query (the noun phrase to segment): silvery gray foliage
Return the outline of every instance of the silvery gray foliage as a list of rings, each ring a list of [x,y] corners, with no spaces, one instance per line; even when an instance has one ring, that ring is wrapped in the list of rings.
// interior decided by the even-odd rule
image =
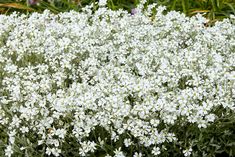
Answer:
[[[151,18],[151,9],[156,6],[150,5],[149,9],[143,10],[143,4],[138,7],[134,15],[122,10],[114,11],[107,9],[103,0],[99,9],[93,14],[89,5],[80,13],[72,11],[55,15],[46,10],[42,14],[34,13],[29,16],[14,14],[8,16],[0,15],[0,122],[8,134],[8,140],[6,144],[5,155],[10,157],[14,152],[16,136],[26,136],[32,132],[38,135],[38,145],[46,145],[46,154],[57,156],[61,153],[60,147],[65,141],[66,136],[74,137],[81,145],[79,152],[81,156],[85,156],[97,149],[97,145],[104,144],[103,138],[98,144],[94,141],[84,140],[96,126],[100,126],[110,133],[112,142],[118,141],[121,134],[128,132],[139,141],[141,145],[152,149],[152,155],[158,155],[164,150],[159,148],[165,143],[170,143],[178,140],[174,133],[169,128],[180,121],[182,126],[191,123],[196,125],[200,128],[205,128],[216,120],[218,116],[214,111],[219,107],[235,110],[234,98],[235,92],[235,16],[217,23],[212,27],[205,27],[207,20],[200,15],[189,18],[184,15],[174,11],[163,14],[164,7],[158,7],[155,17]],[[123,146],[128,147],[135,144],[130,138],[124,140]],[[120,147],[113,151],[118,156],[125,156]],[[181,151],[185,156],[189,156],[193,150],[189,148]],[[69,116],[73,119],[70,123],[62,120]],[[164,128],[159,128],[159,124],[163,124]]]

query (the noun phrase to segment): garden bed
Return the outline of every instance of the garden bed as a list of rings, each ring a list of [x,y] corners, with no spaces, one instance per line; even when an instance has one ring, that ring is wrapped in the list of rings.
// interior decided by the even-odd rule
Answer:
[[[235,113],[235,16],[216,23],[213,27],[207,27],[207,19],[199,15],[190,18],[175,11],[163,14],[164,7],[156,7],[150,4],[147,9],[143,10],[143,4],[138,6],[134,15],[122,10],[112,11],[100,3],[99,9],[93,13],[90,6],[83,8],[83,12],[78,13],[73,11],[56,15],[44,10],[43,14],[35,13],[28,15],[19,15],[15,13],[8,16],[0,15],[0,138],[0,156],[98,156],[167,156],[214,156],[218,155],[235,156]],[[152,9],[156,11],[153,15]]]

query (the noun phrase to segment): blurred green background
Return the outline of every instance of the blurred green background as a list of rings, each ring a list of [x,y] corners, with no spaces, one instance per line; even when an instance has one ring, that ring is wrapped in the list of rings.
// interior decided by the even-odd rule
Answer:
[[[230,16],[230,14],[235,14],[235,0],[148,0],[148,4],[155,2],[161,5],[166,6],[168,11],[175,10],[183,12],[189,16],[192,16],[198,13],[203,13],[205,17],[211,20],[219,20]],[[9,14],[14,11],[26,13],[37,11],[35,12],[41,12],[45,9],[50,10],[55,13],[63,12],[71,10],[75,10],[78,11],[84,6],[91,3],[97,2],[99,0],[0,0],[0,14]],[[129,11],[134,8],[139,2],[139,0],[108,0],[108,7],[114,10],[121,8],[125,9]]]

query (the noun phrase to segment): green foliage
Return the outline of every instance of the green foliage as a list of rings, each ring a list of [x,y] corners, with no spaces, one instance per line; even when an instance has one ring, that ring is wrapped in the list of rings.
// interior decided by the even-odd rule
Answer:
[[[231,157],[235,156],[235,136],[233,136],[235,133],[235,116],[234,114],[228,115],[233,111],[220,108],[218,108],[216,112],[217,112],[219,116],[221,113],[221,118],[219,118],[212,124],[207,128],[201,129],[200,129],[196,126],[191,124],[185,125],[187,126],[182,127],[180,123],[178,127],[170,128],[176,132],[177,132],[176,136],[179,137],[179,141],[181,141],[185,143],[190,143],[194,151],[192,155],[192,156],[196,157],[200,157],[204,156],[209,157],[214,157],[218,156]],[[167,150],[176,150],[175,146],[180,145],[180,142],[177,143],[171,146],[169,143],[169,149]],[[174,151],[174,155],[178,156],[176,151],[175,153]],[[186,148],[190,146],[185,146]],[[178,151],[179,155],[181,154]]]
[[[230,16],[230,14],[235,14],[235,1],[231,0],[148,0],[148,4],[156,2],[160,5],[165,5],[168,10],[174,10],[181,11],[190,16],[194,15],[198,13],[203,13],[208,19],[213,20],[219,20]],[[41,12],[46,9],[50,10],[55,13],[63,12],[73,10],[79,11],[83,7],[88,4],[94,3],[99,0],[41,0],[34,0],[37,4],[30,5],[29,1],[25,0],[17,0],[19,1],[11,0],[3,0],[0,4],[0,13],[8,14],[14,11],[25,12],[30,12],[34,11]],[[136,6],[139,2],[139,0],[108,0],[108,7],[114,10],[121,8],[125,9],[129,11]]]

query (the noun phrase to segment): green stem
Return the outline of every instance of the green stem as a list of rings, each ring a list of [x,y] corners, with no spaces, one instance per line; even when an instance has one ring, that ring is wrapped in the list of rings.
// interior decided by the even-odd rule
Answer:
[[[216,0],[211,0],[213,12],[216,12],[218,10]]]
[[[175,10],[175,7],[177,0],[174,0],[172,5],[171,10]]]
[[[187,7],[186,0],[182,0],[182,3],[183,11],[186,15],[187,13]]]

